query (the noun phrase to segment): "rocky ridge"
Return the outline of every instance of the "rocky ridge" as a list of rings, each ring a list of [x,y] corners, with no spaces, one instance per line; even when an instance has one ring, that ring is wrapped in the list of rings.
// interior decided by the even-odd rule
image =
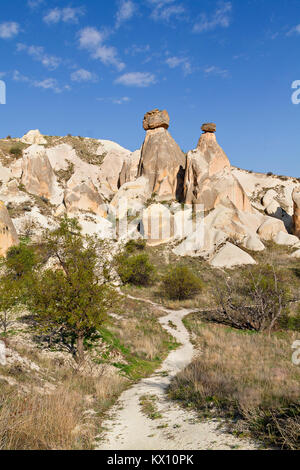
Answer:
[[[0,207],[0,254],[4,255],[9,247],[18,243],[18,236],[29,235],[37,238],[44,227],[55,227],[60,216],[64,214],[78,217],[84,233],[96,234],[102,238],[108,238],[116,245],[131,237],[146,236],[149,244],[156,245],[168,242],[177,256],[197,256],[205,258],[213,267],[233,267],[239,264],[251,264],[255,262],[250,253],[265,250],[265,242],[269,241],[299,250],[300,218],[299,183],[298,179],[249,172],[232,167],[228,158],[216,139],[216,124],[205,123],[196,149],[184,154],[169,132],[170,119],[167,111],[154,110],[144,115],[143,126],[146,132],[145,140],[140,150],[132,152],[110,141],[68,136],[64,138],[44,136],[38,131],[30,131],[21,139],[0,139],[0,198],[3,202]],[[126,230],[121,233],[118,226],[128,216]]]

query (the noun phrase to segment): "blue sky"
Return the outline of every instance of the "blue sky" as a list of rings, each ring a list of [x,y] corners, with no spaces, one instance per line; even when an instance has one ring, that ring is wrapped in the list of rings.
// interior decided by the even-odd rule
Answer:
[[[72,134],[113,140],[133,150],[141,146],[144,136],[142,121],[145,112],[156,107],[168,110],[171,118],[170,132],[185,152],[196,146],[202,122],[212,121],[217,123],[217,138],[234,165],[251,170],[300,176],[300,106],[292,103],[292,83],[300,78],[299,50],[300,44],[300,0],[294,0],[96,0],[82,1],[13,0],[3,3],[0,16],[0,77],[7,85],[7,105],[0,105],[1,136],[21,136],[30,129],[39,128],[43,134],[54,135]]]

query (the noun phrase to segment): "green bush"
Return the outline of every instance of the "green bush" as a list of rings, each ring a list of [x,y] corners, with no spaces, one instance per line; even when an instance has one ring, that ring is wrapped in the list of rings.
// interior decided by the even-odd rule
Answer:
[[[149,258],[147,254],[141,254],[133,256],[128,257],[128,254],[124,254],[119,256],[117,261],[118,263],[118,273],[123,283],[127,285],[127,283],[139,286],[144,286],[148,285],[152,282],[155,270],[154,266],[150,263]]]
[[[15,156],[20,157],[22,156],[22,149],[20,147],[16,146],[10,148],[10,154]]]
[[[170,267],[167,273],[163,276],[162,281],[162,286],[163,294],[171,300],[184,300],[194,296],[200,292],[203,287],[203,284],[200,278],[193,273],[190,269],[184,266],[176,266],[174,267]]]
[[[138,239],[136,240],[132,239],[128,241],[125,247],[126,252],[128,253],[132,253],[136,251],[141,251],[145,249],[146,245],[146,240],[142,239]]]

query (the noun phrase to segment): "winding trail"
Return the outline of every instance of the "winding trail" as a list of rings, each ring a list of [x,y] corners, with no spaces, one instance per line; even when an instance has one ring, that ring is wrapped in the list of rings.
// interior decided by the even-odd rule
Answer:
[[[189,450],[254,449],[258,447],[252,442],[236,438],[220,428],[220,420],[212,420],[200,421],[196,412],[184,409],[174,402],[168,399],[166,391],[172,379],[192,361],[195,352],[188,333],[182,321],[185,316],[194,311],[185,309],[174,311],[168,310],[150,301],[146,301],[167,314],[159,319],[162,326],[182,345],[177,349],[172,351],[163,363],[160,369],[151,376],[142,380],[123,393],[117,403],[111,410],[107,419],[103,424],[105,434],[98,437],[102,439],[98,446],[98,450]],[[162,418],[152,420],[142,413],[139,398],[146,395],[156,396],[155,404]],[[144,300],[128,296],[134,300]]]

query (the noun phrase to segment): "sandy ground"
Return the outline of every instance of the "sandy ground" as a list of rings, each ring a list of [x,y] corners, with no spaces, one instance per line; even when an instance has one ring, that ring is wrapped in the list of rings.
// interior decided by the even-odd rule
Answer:
[[[103,424],[105,431],[97,445],[99,450],[186,450],[257,449],[255,443],[237,438],[220,429],[220,421],[214,420],[200,421],[196,412],[184,409],[169,399],[166,394],[166,390],[174,376],[191,362],[195,352],[188,333],[181,320],[193,310],[170,311],[156,305],[167,314],[159,319],[161,323],[182,346],[171,352],[158,371],[150,377],[141,381],[123,393],[117,403],[112,409],[107,419]],[[153,421],[143,414],[140,405],[140,397],[145,395],[156,396],[155,404],[162,417]]]

